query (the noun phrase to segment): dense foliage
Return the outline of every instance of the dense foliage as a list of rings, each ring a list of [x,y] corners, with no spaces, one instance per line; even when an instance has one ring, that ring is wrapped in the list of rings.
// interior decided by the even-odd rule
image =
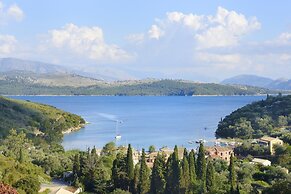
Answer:
[[[150,82],[126,83],[118,83],[106,84],[84,87],[78,87],[62,86],[64,87],[49,86],[37,84],[33,84],[24,82],[20,82],[13,80],[0,80],[0,95],[116,95],[120,96],[125,95],[156,95],[154,96],[163,95],[175,96],[208,95],[246,95],[263,94],[272,93],[276,92],[266,89],[248,86],[235,86],[225,85],[210,83],[201,83],[189,82],[178,80],[158,80]]]
[[[127,151],[122,147],[116,147],[110,142],[110,146],[106,145],[101,152],[101,156],[96,156],[94,149],[78,153],[75,158],[74,163],[75,168],[73,178],[75,186],[81,186],[85,188],[85,191],[95,193],[129,193],[138,194],[142,193],[151,194],[167,194],[171,193],[176,194],[198,194],[202,193],[217,194],[254,193],[265,192],[273,190],[278,187],[277,184],[283,182],[290,186],[290,176],[283,171],[281,167],[276,167],[272,166],[266,167],[252,164],[247,161],[243,162],[232,156],[229,164],[225,161],[218,159],[214,160],[209,158],[204,163],[204,159],[198,155],[202,156],[205,151],[201,143],[198,154],[194,154],[193,150],[188,154],[187,149],[182,156],[178,157],[177,146],[167,160],[162,152],[158,154],[151,169],[146,165],[146,152],[142,151],[139,162],[135,166],[132,181],[132,170],[128,171],[128,168],[132,166],[130,161],[131,156],[130,154],[131,146],[127,147]],[[195,169],[196,168],[198,173],[198,164],[205,168],[202,172],[202,177],[197,176]],[[106,165],[105,162],[108,157],[113,161],[110,165]]]
[[[275,97],[273,96],[268,96],[266,100],[264,100],[247,105],[235,111],[226,117],[219,123],[218,128],[216,132],[216,136],[219,137],[228,138],[228,137],[232,138],[236,137],[244,139],[255,138],[261,137],[265,135],[280,137],[284,140],[290,141],[291,137],[290,131],[291,125],[291,95],[285,96],[280,95]]]
[[[62,139],[62,132],[71,128],[77,128],[82,126],[85,122],[80,116],[59,110],[54,107],[47,105],[29,102],[29,101],[14,100],[3,97],[0,97],[0,137],[7,135],[9,130],[13,128],[18,130],[22,130],[26,133],[32,136],[40,135],[44,135],[46,140],[49,142],[60,142]]]

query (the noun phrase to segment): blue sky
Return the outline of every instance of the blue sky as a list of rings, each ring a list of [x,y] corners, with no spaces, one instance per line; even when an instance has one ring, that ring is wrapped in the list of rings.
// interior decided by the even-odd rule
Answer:
[[[123,0],[87,1],[52,0],[48,1],[28,0],[0,0],[0,57],[15,57],[54,63],[96,74],[116,77],[121,79],[154,77],[159,78],[178,78],[202,81],[218,81],[228,77],[240,74],[254,74],[276,78],[285,77],[290,79],[291,69],[291,1],[253,1],[249,0],[233,1],[213,1],[209,0],[199,1],[190,0],[180,1],[169,0],[165,1],[158,0],[136,1]]]

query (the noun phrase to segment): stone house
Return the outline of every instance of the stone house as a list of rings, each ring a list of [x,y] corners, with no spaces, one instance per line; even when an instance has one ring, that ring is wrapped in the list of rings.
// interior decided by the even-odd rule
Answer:
[[[268,146],[270,154],[273,155],[275,153],[274,146],[275,145],[283,145],[283,141],[278,138],[271,137],[265,136],[261,138],[258,141],[259,144],[266,145]]]
[[[226,161],[229,162],[230,160],[231,155],[234,153],[233,150],[233,148],[229,147],[222,147],[218,146],[215,146],[211,147],[205,147],[206,156],[211,158],[216,159],[218,158]]]

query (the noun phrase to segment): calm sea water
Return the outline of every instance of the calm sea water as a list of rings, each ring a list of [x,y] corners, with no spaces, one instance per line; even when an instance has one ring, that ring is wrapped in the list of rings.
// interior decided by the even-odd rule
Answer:
[[[79,131],[68,134],[64,136],[63,146],[67,149],[78,149],[85,150],[86,148],[95,146],[100,148],[108,142],[115,141],[116,131],[116,124],[118,123],[117,132],[123,137],[115,143],[119,145],[125,145],[130,143],[136,148],[141,149],[142,147],[147,148],[151,145],[158,147],[166,146],[173,147],[175,144],[189,148],[195,146],[188,143],[189,140],[196,140],[201,139],[212,140],[216,137],[214,133],[220,119],[238,108],[254,101],[260,100],[266,98],[263,96],[206,96],[184,97],[160,97],[140,96],[136,97],[92,96],[14,96],[11,98],[23,99],[52,105],[56,107],[82,116],[89,124],[84,128]]]

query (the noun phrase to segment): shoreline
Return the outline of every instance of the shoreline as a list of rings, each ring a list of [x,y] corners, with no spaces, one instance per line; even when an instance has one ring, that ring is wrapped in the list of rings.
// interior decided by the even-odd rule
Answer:
[[[256,94],[250,95],[252,94],[242,95],[212,95],[204,94],[206,95],[200,94],[202,95],[168,95],[0,95],[1,96],[8,97],[19,96],[38,97],[72,97],[76,96],[76,97],[80,96],[84,96],[101,97],[205,97],[203,96],[207,97],[207,96],[211,97],[215,97],[226,96],[224,97],[231,96],[235,97],[250,96],[262,96],[273,95],[277,95],[277,93],[275,94]],[[284,94],[287,95],[291,95],[289,94]]]
[[[67,129],[64,131],[62,131],[62,133],[63,135],[72,133],[73,132],[79,131],[80,129],[84,128],[87,123],[88,125],[88,122],[84,123],[86,124],[80,124],[80,125],[76,127],[72,127]]]

